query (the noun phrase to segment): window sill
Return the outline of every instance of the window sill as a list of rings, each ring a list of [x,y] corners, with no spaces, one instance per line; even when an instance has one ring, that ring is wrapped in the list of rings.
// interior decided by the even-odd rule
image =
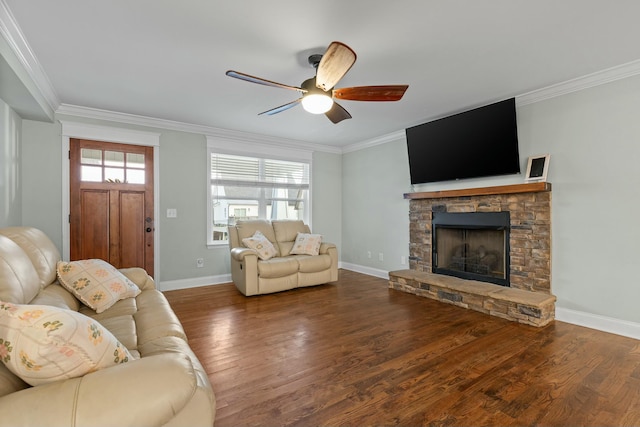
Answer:
[[[221,241],[219,242],[208,242],[207,244],[207,248],[210,249],[217,249],[221,248],[228,249],[229,247],[229,242],[227,241]]]

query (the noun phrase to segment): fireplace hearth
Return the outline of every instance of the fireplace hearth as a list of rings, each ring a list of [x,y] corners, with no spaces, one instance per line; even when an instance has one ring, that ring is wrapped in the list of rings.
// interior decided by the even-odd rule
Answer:
[[[432,220],[432,248],[432,269],[434,273],[449,275],[466,279],[477,280],[509,287],[509,241],[510,219],[509,212],[478,212],[460,213],[434,212]]]

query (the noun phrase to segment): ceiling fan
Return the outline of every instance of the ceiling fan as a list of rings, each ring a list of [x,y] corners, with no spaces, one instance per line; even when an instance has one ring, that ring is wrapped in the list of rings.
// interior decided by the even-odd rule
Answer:
[[[335,124],[352,117],[349,113],[334,100],[336,99],[358,101],[397,101],[401,99],[409,85],[362,86],[358,87],[334,88],[339,81],[348,71],[356,61],[356,53],[344,43],[333,41],[323,55],[317,54],[309,56],[309,64],[316,69],[316,76],[306,80],[298,87],[279,83],[232,70],[227,71],[226,75],[235,78],[258,84],[292,90],[299,92],[303,95],[294,101],[263,112],[259,114],[273,115],[289,109],[299,104],[307,111],[314,114],[324,114]]]

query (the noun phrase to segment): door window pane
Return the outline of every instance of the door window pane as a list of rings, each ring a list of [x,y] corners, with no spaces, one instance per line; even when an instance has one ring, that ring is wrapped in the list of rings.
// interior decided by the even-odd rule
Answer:
[[[102,150],[82,148],[81,151],[81,164],[99,165],[103,164],[102,163]]]
[[[90,182],[102,182],[102,166],[93,166],[81,165],[81,181]]]
[[[132,153],[126,153],[126,157],[127,167],[130,168],[144,169],[145,167],[145,161],[144,154]]]
[[[145,172],[144,170],[136,169],[127,169],[126,171],[127,179],[127,183],[132,184],[145,184]]]
[[[124,169],[118,168],[109,168],[105,167],[104,169],[105,175],[105,181],[112,182],[124,183],[125,181],[124,173]]]
[[[124,167],[124,152],[106,151],[104,153],[104,162],[105,166]]]

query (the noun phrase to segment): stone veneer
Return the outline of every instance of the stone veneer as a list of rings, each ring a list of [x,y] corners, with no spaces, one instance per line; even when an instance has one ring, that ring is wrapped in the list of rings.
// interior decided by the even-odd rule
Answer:
[[[410,269],[390,273],[390,287],[396,289],[439,300],[523,323],[542,326],[553,320],[555,311],[555,298],[551,293],[551,185],[547,183],[538,183],[488,188],[427,193],[411,193],[404,196],[410,200]],[[509,278],[511,289],[488,283],[467,280],[432,274],[432,226],[431,221],[433,212],[499,212],[510,211],[510,265]]]

